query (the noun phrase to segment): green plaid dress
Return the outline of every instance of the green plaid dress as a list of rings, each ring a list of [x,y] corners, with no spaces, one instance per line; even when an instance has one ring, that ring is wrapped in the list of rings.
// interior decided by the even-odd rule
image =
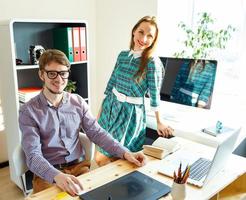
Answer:
[[[116,64],[106,88],[105,93],[106,96],[102,105],[102,112],[98,122],[104,129],[123,145],[133,152],[141,150],[145,139],[146,119],[145,107],[143,103],[142,105],[131,104],[127,102],[120,102],[112,91],[113,87],[114,88],[121,93],[131,97],[141,97],[143,98],[148,91],[150,98],[150,105],[153,110],[157,110],[160,102],[160,90],[163,74],[163,65],[158,57],[149,59],[147,67],[146,77],[138,83],[134,79],[134,75],[138,70],[140,63],[140,55],[136,55],[131,51],[122,51],[118,56]],[[102,149],[99,149],[100,152],[110,157],[110,155]]]

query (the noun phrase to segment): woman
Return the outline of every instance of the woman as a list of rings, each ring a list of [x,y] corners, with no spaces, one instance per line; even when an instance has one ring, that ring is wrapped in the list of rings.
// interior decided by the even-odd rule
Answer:
[[[111,134],[114,138],[120,142],[131,151],[135,152],[141,150],[145,140],[146,116],[144,102],[144,97],[149,91],[151,109],[156,112],[155,113],[157,124],[157,131],[160,136],[167,136],[172,135],[173,129],[170,127],[163,124],[161,120],[158,108],[160,101],[159,93],[162,81],[163,67],[160,59],[152,56],[158,36],[158,27],[154,17],[146,16],[139,20],[132,30],[130,48],[128,51],[122,51],[119,55],[114,69],[106,88],[105,93],[106,96],[103,102],[98,119],[99,124]],[[101,149],[100,148],[96,155],[96,162],[100,167],[115,159],[106,152]]]

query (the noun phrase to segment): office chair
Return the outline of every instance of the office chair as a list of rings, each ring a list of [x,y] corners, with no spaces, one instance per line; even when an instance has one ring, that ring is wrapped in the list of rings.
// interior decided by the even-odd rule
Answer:
[[[21,183],[21,188],[25,196],[27,196],[27,195],[30,191],[27,190],[25,184],[25,177],[23,176],[28,170],[28,168],[26,164],[24,151],[22,149],[21,144],[18,144],[13,153],[13,162],[14,168],[16,175]],[[79,137],[81,143],[84,148],[85,152],[85,159],[90,161],[93,160],[95,152],[95,144],[90,141],[86,135],[86,134],[80,132]]]
[[[21,144],[18,144],[15,149],[13,153],[13,163],[15,172],[18,179],[20,180],[21,184],[21,188],[25,196],[27,195],[27,193],[26,188],[24,183],[23,174],[28,171],[28,169],[25,160],[25,156],[24,152],[21,147]]]

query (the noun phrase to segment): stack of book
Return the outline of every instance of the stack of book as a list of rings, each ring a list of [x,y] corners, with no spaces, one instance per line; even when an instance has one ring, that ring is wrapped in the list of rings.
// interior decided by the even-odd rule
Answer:
[[[176,151],[180,148],[180,144],[172,139],[162,138],[164,137],[159,137],[158,139],[154,141],[152,145],[143,145],[143,153],[150,156],[160,159],[162,159],[166,156]]]
[[[42,88],[20,88],[18,91],[19,101],[25,103],[29,101],[29,100],[37,95],[41,92]]]

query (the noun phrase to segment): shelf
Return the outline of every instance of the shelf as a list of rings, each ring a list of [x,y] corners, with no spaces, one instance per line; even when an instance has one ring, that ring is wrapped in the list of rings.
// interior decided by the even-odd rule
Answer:
[[[32,69],[36,69],[40,67],[37,65],[16,65],[16,69],[19,70]]]
[[[39,68],[39,65],[16,65],[16,70],[20,70],[31,69],[35,69]],[[69,64],[74,65],[81,64],[85,64],[88,62],[86,61],[81,61],[77,62],[72,62]]]
[[[89,61],[86,60],[86,61],[73,62],[69,63],[72,65],[81,64],[85,64]]]

